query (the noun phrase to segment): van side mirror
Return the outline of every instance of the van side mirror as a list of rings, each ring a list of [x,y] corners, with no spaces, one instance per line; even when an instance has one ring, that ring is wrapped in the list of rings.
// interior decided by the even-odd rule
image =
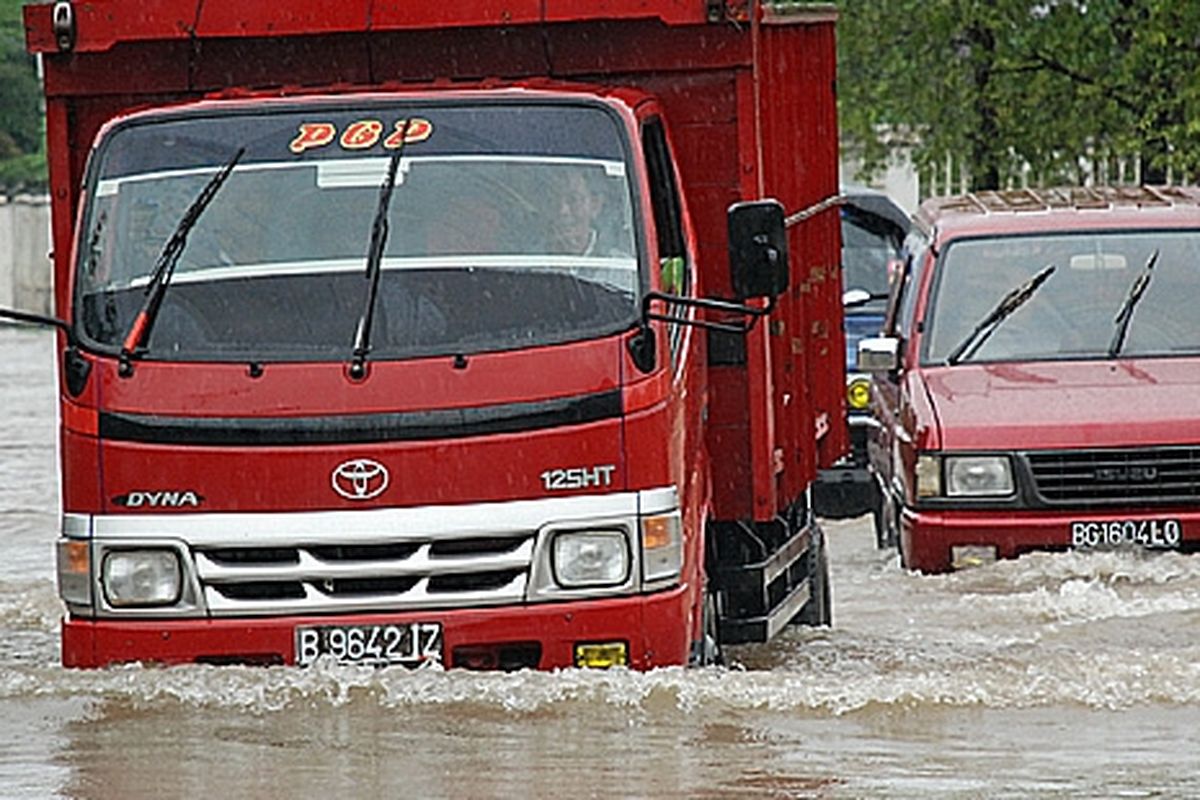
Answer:
[[[858,343],[858,354],[857,365],[859,370],[870,373],[891,373],[899,368],[899,339],[895,337],[871,337],[861,339]]]
[[[869,292],[860,288],[852,288],[843,292],[842,301],[844,308],[848,309],[860,307],[866,304],[876,298]]]
[[[731,280],[734,293],[739,300],[763,297],[774,298],[787,290],[789,278],[788,250],[783,206],[777,200],[741,201],[729,207],[727,214]]]

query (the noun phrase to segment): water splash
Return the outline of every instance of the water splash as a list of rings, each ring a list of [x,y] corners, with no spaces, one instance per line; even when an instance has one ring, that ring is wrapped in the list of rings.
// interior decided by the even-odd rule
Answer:
[[[1150,705],[1187,705],[1200,702],[1200,646],[1167,653],[1116,650],[1081,660],[1074,650],[1019,647],[1000,653],[900,652],[860,648],[856,658],[853,643],[841,643],[842,653],[833,659],[804,657],[787,667],[768,671],[731,668],[665,669],[644,673],[625,671],[479,674],[456,671],[353,668],[321,663],[309,669],[188,666],[171,668],[129,666],[90,671],[23,667],[0,667],[0,698],[81,697],[142,709],[173,706],[269,714],[291,708],[314,706],[336,708],[361,702],[387,708],[466,707],[520,715],[565,713],[581,708],[615,711],[632,716],[728,711],[806,712],[839,715],[876,707],[910,708],[928,706],[1006,708],[1048,707],[1069,704],[1108,710]]]

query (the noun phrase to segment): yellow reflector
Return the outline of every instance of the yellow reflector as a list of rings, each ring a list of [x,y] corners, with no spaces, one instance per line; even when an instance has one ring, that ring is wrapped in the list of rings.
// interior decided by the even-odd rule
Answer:
[[[90,571],[89,544],[85,541],[66,541],[64,549],[65,555],[64,564],[65,570],[70,573],[87,575]]]
[[[860,379],[851,382],[847,388],[847,400],[850,407],[856,410],[861,410],[867,408],[869,404],[869,396],[870,392],[869,381]]]
[[[669,546],[672,542],[672,528],[673,516],[657,516],[642,519],[642,541],[644,549],[653,550]]]
[[[588,643],[575,645],[575,666],[582,668],[608,668],[628,665],[627,646],[626,642],[609,642],[607,643]]]
[[[951,550],[952,568],[959,569],[982,566],[996,562],[997,558],[997,548],[993,546],[975,546],[967,545],[965,546],[953,546]]]

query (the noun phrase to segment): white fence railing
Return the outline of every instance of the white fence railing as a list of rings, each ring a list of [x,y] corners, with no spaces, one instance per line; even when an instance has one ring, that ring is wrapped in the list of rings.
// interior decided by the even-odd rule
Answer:
[[[1006,176],[1001,189],[1043,188],[1050,186],[1074,185],[1083,186],[1138,186],[1143,182],[1143,162],[1138,156],[1108,157],[1086,154],[1066,162],[1059,168],[1046,173],[1039,173],[1026,163]],[[947,156],[944,161],[920,172],[919,181],[921,199],[934,196],[966,193],[970,188],[971,178],[963,160]],[[1176,175],[1168,168],[1163,178],[1153,182],[1174,185]]]

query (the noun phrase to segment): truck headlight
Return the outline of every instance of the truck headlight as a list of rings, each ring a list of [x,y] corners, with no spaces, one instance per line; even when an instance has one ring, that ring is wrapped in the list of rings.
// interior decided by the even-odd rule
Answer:
[[[644,517],[641,522],[642,563],[643,580],[647,583],[677,578],[681,572],[683,552],[681,531],[682,527],[679,512]]]
[[[159,549],[110,551],[104,558],[102,572],[104,591],[109,604],[114,607],[135,607],[171,605],[179,600],[182,586],[181,567],[177,553],[171,550]]]
[[[1011,495],[1015,489],[1010,459],[1002,455],[985,455],[983,456],[944,456],[945,493],[949,497],[990,497]]]
[[[571,588],[617,586],[625,583],[628,578],[631,562],[628,540],[624,532],[616,530],[563,531],[555,536],[552,545],[552,564],[555,581],[562,587]]]

